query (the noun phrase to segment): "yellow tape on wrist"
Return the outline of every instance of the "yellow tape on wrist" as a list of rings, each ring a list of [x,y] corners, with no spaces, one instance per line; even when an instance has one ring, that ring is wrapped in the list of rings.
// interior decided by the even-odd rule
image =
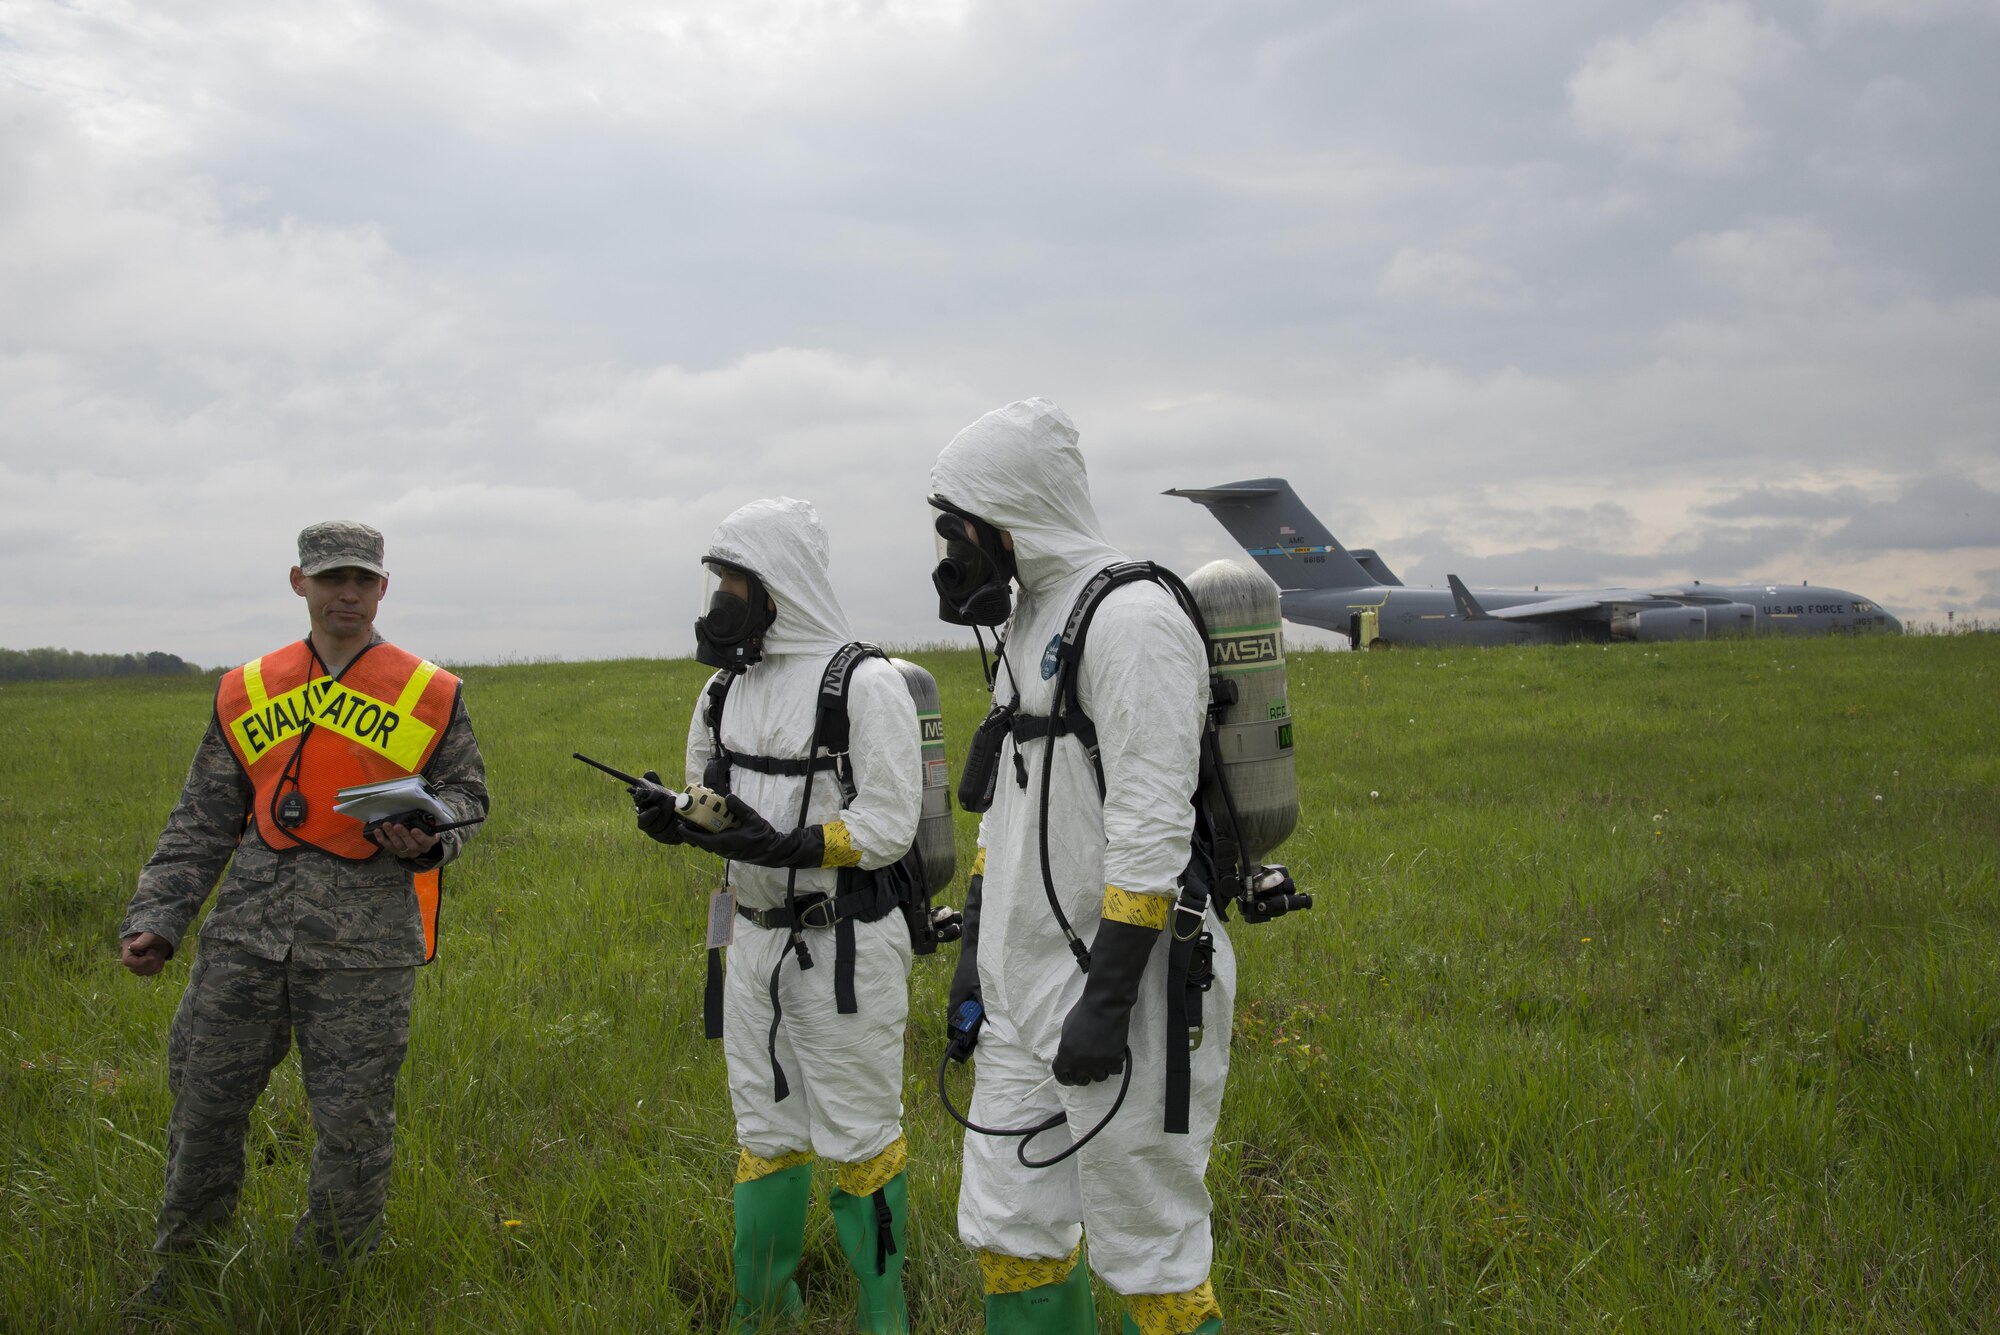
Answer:
[[[907,1138],[899,1135],[888,1147],[870,1159],[861,1162],[836,1164],[836,1179],[839,1190],[853,1196],[868,1196],[881,1189],[895,1177],[906,1170],[908,1159]]]
[[[774,1158],[764,1158],[743,1147],[740,1152],[734,1182],[741,1184],[758,1180],[803,1164],[810,1164],[814,1157],[810,1150],[788,1152]]]
[[[1192,1335],[1204,1321],[1221,1318],[1222,1312],[1214,1296],[1211,1282],[1206,1280],[1199,1287],[1186,1293],[1159,1295],[1129,1295],[1126,1299],[1133,1320],[1143,1335]]]
[[[1021,1258],[984,1250],[976,1252],[985,1294],[1012,1294],[1061,1283],[1068,1278],[1077,1263],[1081,1246],[1080,1242],[1066,1258]]]
[[[1104,894],[1102,914],[1103,919],[1155,930],[1164,928],[1172,913],[1174,901],[1170,896],[1130,892],[1107,884]]]
[[[853,846],[848,829],[843,821],[835,820],[822,825],[823,853],[821,866],[831,868],[859,866],[861,854]]]

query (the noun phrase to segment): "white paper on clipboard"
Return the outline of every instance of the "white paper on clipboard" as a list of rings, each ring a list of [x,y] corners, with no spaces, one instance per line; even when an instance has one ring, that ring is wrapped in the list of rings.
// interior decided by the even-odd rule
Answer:
[[[456,814],[440,800],[421,776],[405,777],[343,788],[337,791],[333,812],[364,822],[394,817],[413,811],[426,812],[442,825],[457,820]]]

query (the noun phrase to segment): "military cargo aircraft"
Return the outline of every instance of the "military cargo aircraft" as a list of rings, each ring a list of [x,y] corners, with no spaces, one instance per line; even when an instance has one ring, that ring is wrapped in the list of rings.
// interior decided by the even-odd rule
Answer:
[[[1264,478],[1199,489],[1170,489],[1167,493],[1205,506],[1279,587],[1283,617],[1344,635],[1355,649],[1407,645],[1470,645],[1683,640],[1755,634],[1901,633],[1900,622],[1877,604],[1847,591],[1807,584],[1712,585],[1697,581],[1648,589],[1613,588],[1571,592],[1469,589],[1453,574],[1446,589],[1406,587],[1373,550],[1344,548],[1281,478]]]

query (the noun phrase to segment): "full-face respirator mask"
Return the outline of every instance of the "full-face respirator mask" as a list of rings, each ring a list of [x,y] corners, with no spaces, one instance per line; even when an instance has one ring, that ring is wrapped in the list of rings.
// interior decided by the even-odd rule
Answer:
[[[701,605],[707,610],[695,621],[696,660],[709,666],[740,673],[761,659],[764,635],[775,617],[774,606],[760,578],[753,572],[710,557],[703,561],[704,574]],[[740,593],[725,585],[741,587]]]
[[[939,619],[951,624],[995,628],[1006,622],[1012,611],[1010,581],[1017,575],[1013,554],[1003,546],[999,529],[935,496],[929,502],[940,511],[935,521],[938,560],[931,577],[939,598]]]

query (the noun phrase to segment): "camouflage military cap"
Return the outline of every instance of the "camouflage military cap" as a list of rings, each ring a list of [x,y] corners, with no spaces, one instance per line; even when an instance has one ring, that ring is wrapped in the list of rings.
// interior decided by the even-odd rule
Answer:
[[[327,521],[312,525],[301,531],[298,537],[298,563],[302,573],[309,576],[344,567],[355,567],[381,575],[386,573],[383,566],[384,543],[382,534],[374,528],[353,521]]]

